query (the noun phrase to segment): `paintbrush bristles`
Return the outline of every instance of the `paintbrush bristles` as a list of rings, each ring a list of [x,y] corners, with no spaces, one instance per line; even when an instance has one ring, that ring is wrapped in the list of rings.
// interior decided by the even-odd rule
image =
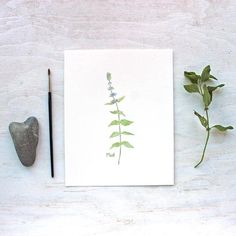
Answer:
[[[48,71],[48,91],[51,92],[51,73],[49,68]]]

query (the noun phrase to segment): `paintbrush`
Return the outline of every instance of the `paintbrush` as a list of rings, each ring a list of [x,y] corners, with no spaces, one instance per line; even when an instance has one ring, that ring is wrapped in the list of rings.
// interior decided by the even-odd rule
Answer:
[[[54,175],[54,166],[53,149],[53,137],[52,120],[52,103],[51,86],[51,73],[49,68],[48,70],[48,107],[49,123],[49,131],[50,147],[50,158],[51,172],[51,176],[53,179]]]

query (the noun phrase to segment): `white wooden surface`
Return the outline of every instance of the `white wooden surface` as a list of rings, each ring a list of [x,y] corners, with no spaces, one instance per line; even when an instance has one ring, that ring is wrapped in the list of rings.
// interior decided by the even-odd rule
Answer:
[[[27,1],[15,0],[0,0],[0,180],[0,236],[78,235],[86,236],[95,235],[172,235],[180,232],[184,235],[236,235],[236,147],[235,143],[236,133],[232,132],[225,135],[214,133],[211,139],[205,163],[198,169],[192,169],[200,154],[205,136],[204,132],[192,114],[193,109],[202,110],[198,98],[185,93],[183,87],[183,70],[199,70],[207,64],[211,64],[214,74],[227,85],[215,98],[211,111],[212,121],[236,126],[235,118],[236,80],[236,4],[234,0],[200,0],[196,1],[140,0],[127,1],[123,0],[52,1],[48,0]],[[134,187],[104,188],[100,187],[78,188],[64,188],[63,110],[63,50],[76,48],[173,48],[175,55],[174,64],[175,106],[175,127],[176,185],[172,187]],[[12,121],[22,121],[32,114],[38,117],[41,127],[37,159],[34,167],[25,169],[18,160],[8,130],[8,124]],[[55,165],[55,179],[50,179],[49,166],[48,127],[47,116],[47,67],[52,68],[53,78]]]

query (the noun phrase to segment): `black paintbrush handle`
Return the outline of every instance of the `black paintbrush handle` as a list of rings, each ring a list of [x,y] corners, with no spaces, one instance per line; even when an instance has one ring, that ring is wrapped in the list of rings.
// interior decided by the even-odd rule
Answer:
[[[48,109],[49,115],[49,130],[50,146],[50,154],[51,170],[51,176],[53,179],[54,175],[54,169],[53,152],[53,138],[52,121],[52,103],[51,92],[48,92],[48,107],[49,111]]]

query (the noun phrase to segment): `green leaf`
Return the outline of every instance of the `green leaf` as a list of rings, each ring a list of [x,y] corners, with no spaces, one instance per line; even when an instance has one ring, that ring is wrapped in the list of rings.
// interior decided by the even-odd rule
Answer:
[[[122,119],[120,122],[121,125],[126,126],[127,126],[133,123],[133,121],[125,120],[127,119]]]
[[[217,86],[209,86],[207,87],[209,92],[213,92],[214,91],[218,88],[220,88],[224,86],[224,84],[221,84]]]
[[[232,126],[228,126],[226,127],[219,125],[215,125],[211,128],[215,128],[220,131],[223,132],[227,130],[231,130],[234,128]]]
[[[202,125],[202,126],[206,128],[208,125],[207,119],[203,116],[201,116],[198,112],[194,111],[194,113],[199,119]]]
[[[105,103],[105,105],[112,105],[116,102],[112,100],[111,102]]]
[[[117,143],[113,143],[111,147],[110,148],[110,149],[118,147],[122,146],[121,145],[121,143],[119,142],[115,142]]]
[[[107,72],[107,80],[110,81],[111,79],[111,73]]]
[[[191,84],[189,85],[184,85],[185,90],[190,93],[197,93],[195,92],[199,93],[199,89],[197,84]]]
[[[203,100],[206,107],[208,107],[210,105],[211,101],[211,96],[206,85],[204,83],[203,90]]]
[[[184,76],[192,82],[192,83],[197,84],[198,83],[198,79],[202,78],[194,72],[190,72],[184,71]]]
[[[125,97],[126,96],[123,96],[119,98],[118,97],[117,102],[121,102]]]
[[[118,132],[113,132],[110,136],[110,138],[116,137],[120,135],[120,133]]]
[[[210,76],[210,70],[211,72],[210,65],[209,65],[207,66],[203,69],[203,70],[201,74],[201,79],[202,81],[206,81],[209,80]]]
[[[212,102],[213,92],[213,91],[217,90],[216,89],[224,86],[224,84],[221,84],[217,86],[207,86],[211,99]]]
[[[128,141],[124,141],[120,143],[122,144],[120,145],[123,145],[128,148],[134,148]]]
[[[119,125],[120,123],[120,121],[116,120],[114,120],[108,125],[109,127],[115,125]]]
[[[125,131],[123,131],[122,134],[125,135],[133,135],[135,134]]]
[[[110,111],[110,113],[115,114],[119,114],[125,116],[125,115],[122,111],[118,111],[116,110],[114,111]]]
[[[218,79],[212,75],[210,75],[210,78],[216,80]]]

